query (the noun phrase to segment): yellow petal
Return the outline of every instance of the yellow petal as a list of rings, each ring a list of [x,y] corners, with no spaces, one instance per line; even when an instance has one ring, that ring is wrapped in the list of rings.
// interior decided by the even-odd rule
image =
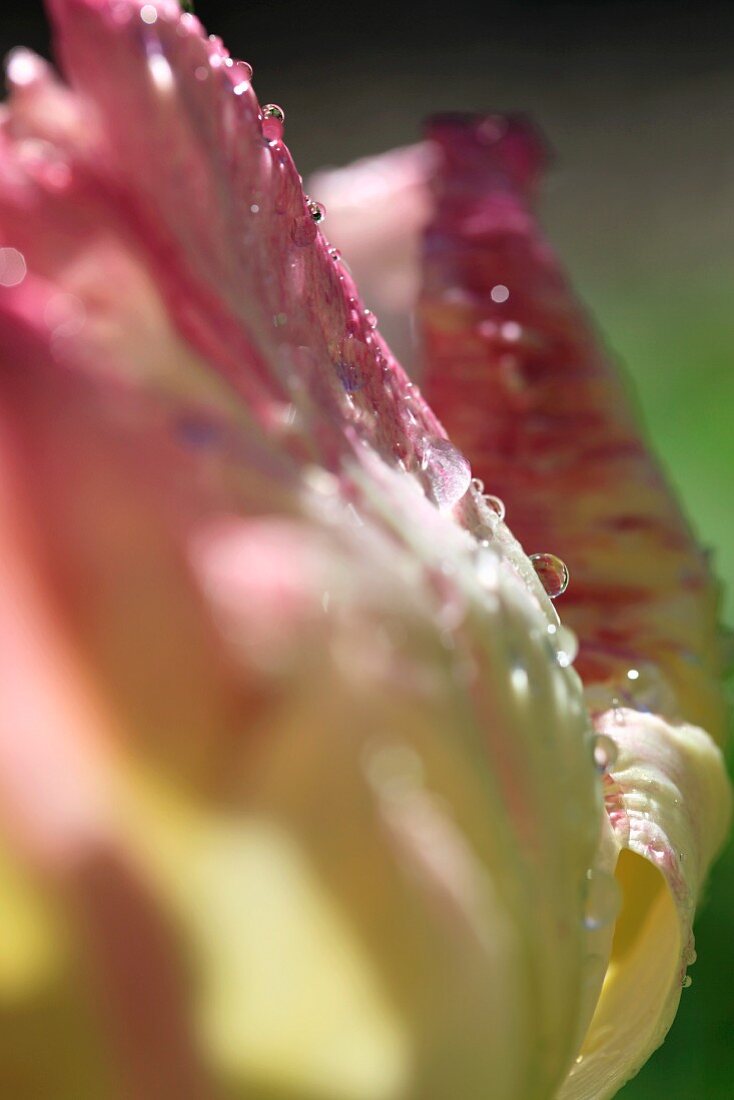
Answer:
[[[708,868],[726,836],[730,815],[730,790],[721,753],[707,733],[692,725],[674,725],[660,717],[624,709],[603,716],[598,728],[617,742],[620,754],[608,783],[607,803],[615,824],[619,853],[615,873],[622,892],[622,907],[616,925],[609,967],[591,1025],[558,1100],[604,1100],[615,1095],[663,1040],[675,1016],[688,965],[694,960],[692,920]]]

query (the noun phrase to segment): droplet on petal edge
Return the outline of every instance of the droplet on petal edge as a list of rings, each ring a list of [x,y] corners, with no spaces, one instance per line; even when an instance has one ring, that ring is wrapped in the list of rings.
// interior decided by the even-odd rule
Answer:
[[[325,207],[320,203],[315,200],[309,198],[306,204],[310,215],[313,221],[317,224],[323,221],[326,215]]]
[[[504,501],[495,495],[491,494],[483,494],[483,498],[486,505],[493,511],[494,511],[500,521],[504,520],[506,513],[506,509]]]
[[[548,628],[548,636],[555,651],[556,660],[560,667],[568,667],[575,661],[579,647],[577,635],[569,628],[561,625],[552,624]]]
[[[529,556],[537,575],[547,594],[552,599],[556,599],[566,591],[569,581],[569,570],[563,561],[555,555],[550,553],[537,553]]]
[[[276,104],[270,103],[262,106],[263,125],[262,123],[263,136],[269,141],[277,141],[281,139],[283,135],[285,117],[285,113],[281,107]]]
[[[446,439],[440,438],[432,438],[425,441],[421,467],[425,474],[430,492],[435,503],[441,508],[451,508],[462,498],[469,488],[471,481],[471,469],[469,463],[457,448]]]

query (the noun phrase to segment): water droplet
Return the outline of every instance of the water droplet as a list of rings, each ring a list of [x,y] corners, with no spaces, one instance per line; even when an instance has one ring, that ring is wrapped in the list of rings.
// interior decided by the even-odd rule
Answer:
[[[691,987],[693,980],[690,975],[686,974],[683,978],[682,983],[682,987],[686,989]]]
[[[426,474],[430,490],[435,503],[441,508],[451,508],[467,493],[471,480],[471,469],[467,460],[449,440],[436,437],[425,440],[421,464],[421,468]]]
[[[619,910],[621,898],[619,886],[614,876],[604,871],[590,868],[586,873],[584,884],[584,914],[583,921],[585,928],[589,931],[595,931],[611,923],[616,917]]]
[[[555,599],[564,593],[569,583],[569,572],[564,562],[554,554],[548,553],[538,553],[530,555],[530,559],[541,582],[546,592],[551,599]]]
[[[234,63],[232,75],[234,95],[242,95],[250,87],[253,74],[252,66],[248,62],[239,60]]]
[[[315,200],[308,198],[306,204],[307,208],[314,223],[318,224],[322,222],[326,215],[325,207],[320,203]]]
[[[364,317],[367,324],[370,329],[376,329],[378,324],[378,320],[375,314],[369,309],[364,309]]]
[[[486,504],[497,516],[500,521],[504,520],[506,514],[506,510],[504,501],[495,495],[489,494],[484,494],[484,500]]]
[[[263,121],[262,129],[263,135],[268,141],[277,141],[282,138],[285,119],[285,114],[282,108],[276,104],[270,103],[263,106],[261,110]]]
[[[471,481],[471,485],[478,494],[481,495],[484,493],[484,484],[482,480],[474,476]]]
[[[549,636],[553,641],[556,651],[556,660],[560,667],[569,667],[575,659],[578,653],[578,640],[576,635],[570,628],[560,625]]]
[[[286,312],[280,312],[273,315],[273,325],[275,328],[284,326],[287,322],[288,318]]]
[[[27,267],[24,255],[18,249],[11,247],[0,248],[0,286],[13,287],[23,282],[27,272]]]
[[[498,284],[493,286],[490,292],[490,296],[493,302],[498,303],[503,303],[509,299],[510,292],[507,286],[503,284]]]
[[[140,17],[143,22],[149,25],[154,24],[158,18],[158,13],[154,5],[146,4],[140,8]]]
[[[620,704],[620,700],[615,696],[612,700],[613,721],[618,725],[622,725],[626,724],[626,720],[625,713]]]
[[[598,734],[594,737],[593,746],[593,756],[594,762],[598,770],[603,773],[608,771],[612,768],[618,757],[618,747],[615,741],[609,736],[605,734]]]
[[[330,247],[328,251],[331,258],[337,263],[341,258],[341,254],[339,249],[335,247]]]

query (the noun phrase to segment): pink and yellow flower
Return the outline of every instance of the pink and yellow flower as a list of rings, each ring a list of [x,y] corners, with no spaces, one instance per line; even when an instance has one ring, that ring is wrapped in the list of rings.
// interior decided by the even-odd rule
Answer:
[[[527,1100],[611,1097],[665,1036],[693,955],[692,919],[707,869],[726,832],[730,801],[722,763],[715,588],[663,480],[641,443],[626,399],[536,224],[531,205],[543,158],[540,140],[521,119],[438,117],[424,143],[316,180],[335,238],[422,383],[430,406],[391,353],[340,254],[325,242],[321,206],[306,197],[283,139],[282,111],[258,106],[250,71],[172,0],[49,0],[65,82],[26,50],[11,55],[0,135],[0,988],[3,1091],[15,1097],[259,1097],[337,1100]],[[562,626],[544,587],[564,588],[564,565],[572,572]],[[420,355],[406,341],[406,321],[416,292]]]

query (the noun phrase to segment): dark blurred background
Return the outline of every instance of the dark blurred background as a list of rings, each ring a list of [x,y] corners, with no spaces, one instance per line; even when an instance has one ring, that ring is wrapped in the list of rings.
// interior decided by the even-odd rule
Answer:
[[[287,112],[287,141],[303,174],[417,138],[424,115],[445,108],[526,110],[541,123],[558,155],[543,200],[545,223],[611,346],[632,375],[651,435],[725,584],[725,618],[734,620],[734,4],[659,2],[508,3],[408,5],[343,2],[255,3],[200,0],[195,9],[211,33],[221,34],[233,54],[251,62],[260,101],[277,101]],[[697,926],[699,957],[669,1041],[622,1094],[625,1100],[730,1100],[734,1095],[734,859],[731,848],[718,867]],[[26,44],[49,55],[49,38],[39,0],[3,10],[0,47]]]

